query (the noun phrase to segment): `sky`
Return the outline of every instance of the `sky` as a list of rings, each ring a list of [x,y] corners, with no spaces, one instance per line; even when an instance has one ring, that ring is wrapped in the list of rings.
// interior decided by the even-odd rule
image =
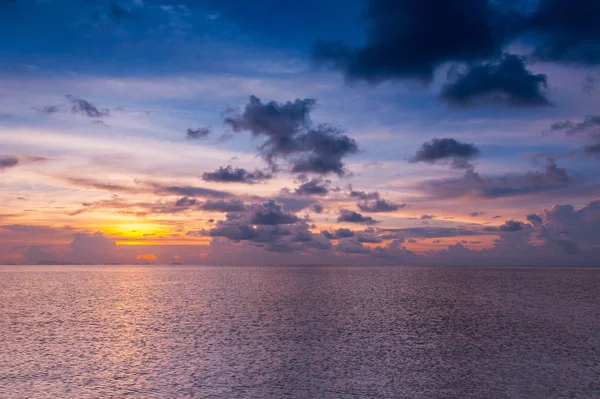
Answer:
[[[55,263],[245,264],[536,265],[583,266],[600,265],[600,2],[593,0],[452,0],[219,1],[215,0],[0,0],[0,263],[20,264]]]

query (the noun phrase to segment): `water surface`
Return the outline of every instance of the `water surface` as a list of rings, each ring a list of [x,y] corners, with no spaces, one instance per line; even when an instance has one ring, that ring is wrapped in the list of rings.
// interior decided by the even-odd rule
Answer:
[[[29,266],[0,266],[0,398],[282,398],[600,398],[600,269],[486,268],[300,267],[275,267]]]

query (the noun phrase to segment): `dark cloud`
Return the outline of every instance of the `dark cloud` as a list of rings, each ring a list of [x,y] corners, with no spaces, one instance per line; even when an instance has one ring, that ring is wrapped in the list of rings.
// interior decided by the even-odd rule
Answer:
[[[273,101],[263,104],[259,98],[252,96],[242,113],[234,110],[228,110],[224,123],[232,128],[234,132],[248,131],[255,137],[266,137],[266,141],[258,147],[261,154],[275,171],[278,167],[277,162],[283,160],[290,162],[292,173],[307,173],[324,174],[333,173],[343,176],[346,172],[342,161],[344,157],[358,152],[358,147],[355,141],[347,136],[342,134],[340,130],[328,125],[313,126],[310,117],[310,113],[316,105],[316,99],[297,99],[293,102],[279,103]]]
[[[375,224],[380,222],[375,220],[372,217],[364,216],[359,213],[345,209],[341,209],[338,218],[337,217],[338,222],[358,223],[361,224]]]
[[[435,215],[431,215],[423,214],[425,215],[421,215],[419,219],[424,220],[430,220],[435,219],[436,216]]]
[[[307,208],[315,204],[315,200],[308,196],[299,197],[295,195],[292,195],[288,192],[284,192],[283,194],[274,198],[277,203],[281,204],[285,212],[298,212]]]
[[[322,213],[324,209],[323,205],[319,204],[314,204],[312,207],[313,212],[318,213],[318,214]]]
[[[342,240],[335,246],[335,250],[338,252],[352,254],[361,254],[366,255],[371,253],[370,249],[366,247],[361,243],[357,241],[353,240]]]
[[[334,236],[337,238],[345,238],[354,237],[354,233],[355,234],[352,230],[345,228],[341,228],[336,230]]]
[[[329,194],[329,187],[330,181],[314,178],[300,185],[299,187],[294,190],[297,195],[316,195],[323,196]]]
[[[515,55],[506,55],[498,63],[484,63],[470,67],[465,72],[458,74],[457,78],[443,87],[441,93],[442,100],[452,105],[462,106],[483,105],[487,104],[520,107],[546,106],[551,105],[544,92],[547,85],[547,76],[543,74],[534,74],[526,68],[523,58]]]
[[[350,184],[348,187],[350,198],[357,198],[361,200],[357,205],[360,210],[364,212],[376,213],[381,212],[392,212],[407,206],[407,204],[399,204],[388,201],[381,198],[380,193],[376,191],[372,192],[358,191],[353,190],[352,186]]]
[[[366,201],[357,204],[358,208],[363,212],[378,213],[388,212],[392,212],[406,207],[408,204],[399,204],[395,203],[382,199],[377,199],[370,201]]]
[[[195,129],[189,128],[186,131],[186,135],[187,139],[202,139],[208,137],[211,131],[211,129],[207,127],[200,127]]]
[[[409,161],[413,163],[420,162],[434,163],[441,162],[449,162],[453,168],[465,169],[469,169],[473,167],[469,161],[477,157],[481,153],[473,144],[461,142],[451,138],[443,138],[441,139],[435,138],[430,141],[423,144],[416,154],[409,158]]]
[[[92,118],[100,118],[110,116],[110,113],[108,109],[99,109],[88,101],[71,95],[67,95],[66,98],[70,102],[71,106],[71,113],[78,114]]]
[[[468,214],[468,215],[472,217],[476,217],[484,215],[486,213],[480,212],[479,212],[475,211],[477,212],[472,212]]]
[[[342,71],[349,81],[364,80],[373,84],[384,80],[412,78],[424,81],[431,81],[436,67],[448,61],[459,61],[468,62],[492,57],[500,53],[503,37],[496,32],[500,27],[494,19],[494,14],[489,1],[477,0],[456,0],[451,2],[444,0],[367,0],[368,37],[366,45],[359,48],[353,48],[341,43],[318,43],[314,53],[315,60]]]
[[[591,116],[587,116],[580,122],[574,122],[570,120],[553,123],[550,128],[551,131],[560,131],[564,132],[568,135],[574,135],[585,134],[593,136],[600,137],[600,115],[595,115]]]
[[[593,142],[584,146],[583,151],[584,155],[597,156],[600,152],[600,115],[591,115],[585,117],[581,122],[574,122],[569,120],[553,123],[550,128],[550,132],[563,132],[567,135],[572,136],[582,136]]]
[[[19,162],[18,158],[17,158],[13,156],[0,156],[0,171],[16,166]]]
[[[535,49],[535,55],[544,60],[579,63],[586,65],[595,65],[600,64],[600,2],[593,0],[578,0],[574,1],[554,0],[540,0],[537,8],[525,22],[525,30],[535,36],[540,42]]]
[[[498,230],[502,232],[513,232],[520,231],[524,229],[526,225],[523,223],[519,221],[512,220],[508,220],[502,225],[498,227]]]
[[[357,191],[353,190],[352,186],[350,185],[348,186],[349,192],[349,196],[353,198],[358,198],[362,200],[375,200],[380,199],[380,195],[378,191],[373,192]]]
[[[50,105],[39,108],[33,108],[41,114],[47,115],[51,115],[57,113],[63,112],[60,106],[54,105]]]
[[[254,184],[266,180],[271,179],[272,175],[259,170],[251,172],[243,168],[235,168],[230,165],[226,167],[220,167],[214,172],[207,172],[203,173],[202,178],[204,181],[228,183],[239,183]]]
[[[282,207],[271,200],[263,204],[254,206],[254,213],[250,219],[250,224],[259,225],[279,225],[292,224],[300,220],[294,214],[286,213],[282,210]]]
[[[577,183],[569,175],[566,169],[560,168],[552,158],[548,158],[543,172],[533,171],[522,174],[510,174],[503,176],[482,176],[469,168],[461,178],[455,178],[432,180],[422,183],[420,187],[436,198],[449,198],[469,196],[492,198],[535,194],[541,192],[560,189],[573,185]]]
[[[178,199],[175,204],[176,207],[189,207],[195,205],[197,202],[197,200],[193,198],[185,197],[181,197],[183,198]]]
[[[199,203],[198,209],[207,211],[222,212],[240,212],[245,210],[245,205],[242,200],[234,199],[232,200],[209,200]]]
[[[542,217],[534,213],[532,214],[528,214],[527,216],[527,220],[533,225],[538,225],[543,223],[543,221]]]

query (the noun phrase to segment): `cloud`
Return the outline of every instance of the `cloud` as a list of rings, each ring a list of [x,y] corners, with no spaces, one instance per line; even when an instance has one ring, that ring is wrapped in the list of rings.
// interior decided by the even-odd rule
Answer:
[[[547,76],[543,74],[535,74],[526,69],[523,58],[515,55],[505,55],[498,63],[485,63],[473,66],[458,75],[456,79],[442,88],[441,97],[447,104],[461,106],[484,105],[488,104],[518,107],[526,107],[547,106],[551,104],[543,90],[547,85]]]
[[[322,213],[324,209],[323,205],[319,204],[314,204],[311,209],[312,209],[314,213],[320,214]]]
[[[504,176],[483,176],[471,169],[466,170],[462,178],[454,178],[431,180],[420,183],[419,187],[434,197],[439,198],[452,198],[470,196],[489,198],[494,198],[535,194],[542,192],[560,189],[577,184],[569,175],[566,169],[559,167],[553,158],[547,158],[546,166],[543,171],[530,171],[523,174],[508,174]]]
[[[477,212],[472,212],[468,214],[468,215],[472,217],[476,217],[484,215],[486,213],[475,211]]]
[[[345,238],[354,237],[354,233],[355,234],[352,230],[345,228],[339,228],[341,229],[337,229],[334,234],[334,237],[339,238]]]
[[[600,115],[589,115],[579,122],[574,122],[570,120],[562,121],[553,123],[550,127],[550,132],[563,132],[569,136],[583,136],[592,141],[594,143],[585,145],[583,153],[587,155],[595,156],[600,154]]]
[[[588,135],[591,137],[600,138],[600,115],[591,115],[585,117],[582,121],[578,122],[574,122],[570,120],[562,121],[554,123],[550,126],[550,131],[554,132],[559,131],[564,132],[568,135],[576,135],[583,134]]]
[[[292,224],[298,221],[298,218],[294,215],[290,213],[286,213],[282,210],[280,205],[278,205],[273,201],[269,201],[255,208],[257,208],[250,220],[250,224],[261,225],[269,225]]]
[[[418,162],[426,162],[432,164],[442,162],[449,162],[453,168],[462,169],[472,169],[473,167],[469,161],[479,156],[480,152],[473,144],[461,142],[451,138],[443,138],[441,139],[435,138],[430,141],[423,144],[416,154],[409,158],[409,162],[415,163]]]
[[[230,193],[222,191],[200,187],[192,186],[188,186],[166,185],[158,183],[152,183],[151,186],[154,192],[154,193],[164,195],[173,195],[193,197],[222,198],[232,197]]]
[[[584,153],[594,155],[600,155],[600,143],[592,145],[586,145],[584,148]]]
[[[520,231],[524,229],[526,225],[523,223],[519,221],[512,220],[508,220],[502,225],[498,227],[498,230],[502,232],[513,232]]]
[[[375,213],[392,212],[406,207],[408,205],[404,203],[400,204],[395,203],[382,199],[377,199],[375,200],[362,202],[357,204],[358,207],[362,212]]]
[[[95,234],[76,233],[73,240],[70,244],[71,253],[69,259],[74,262],[81,263],[98,263],[111,262],[115,260],[115,254],[117,247],[115,241],[106,237],[100,232],[93,233]]]
[[[314,195],[323,196],[329,194],[329,187],[330,181],[326,181],[316,178],[314,178],[302,184],[295,189],[295,195]]]
[[[391,212],[407,207],[407,203],[399,204],[388,201],[381,198],[380,193],[376,191],[372,192],[358,191],[353,190],[352,186],[350,184],[348,187],[350,198],[357,198],[361,200],[357,205],[360,210],[364,212],[376,213]]]
[[[52,105],[44,106],[40,108],[34,108],[35,110],[44,115],[50,115],[58,113],[70,112],[74,114],[78,114],[87,117],[97,119],[110,116],[110,111],[107,109],[99,109],[87,100],[71,95],[66,95],[67,102],[66,104]]]
[[[237,183],[254,184],[266,180],[271,179],[273,175],[257,170],[250,172],[243,168],[235,168],[230,165],[226,167],[220,167],[214,172],[207,172],[203,173],[202,178],[204,181],[228,183]]]
[[[533,225],[538,225],[543,223],[543,218],[538,215],[534,213],[527,215],[527,220]]]
[[[540,0],[537,8],[525,22],[524,30],[534,35],[539,40],[534,53],[538,58],[545,60],[574,63],[586,65],[600,65],[600,23],[600,3],[593,0],[565,1],[555,0]]]
[[[469,62],[492,57],[499,54],[504,40],[493,12],[491,2],[478,0],[459,0],[450,2],[445,0],[406,0],[402,1],[384,0],[367,0],[368,35],[366,45],[356,49],[342,43],[318,42],[314,52],[314,59],[319,63],[324,63],[342,71],[348,81],[363,80],[372,83],[388,80],[410,78],[428,82],[432,80],[434,71],[437,66],[449,61]]]
[[[338,252],[352,254],[361,254],[366,255],[371,253],[370,249],[366,247],[361,243],[357,241],[351,240],[345,240],[340,242],[335,246],[335,250]]]
[[[242,200],[234,199],[229,201],[225,200],[209,200],[199,203],[198,209],[207,211],[224,212],[240,212],[245,210],[245,205]]]
[[[19,162],[18,158],[17,158],[13,156],[0,156],[0,171],[17,166]]]
[[[71,104],[71,113],[78,114],[92,118],[100,118],[110,116],[110,113],[108,109],[99,109],[88,101],[71,95],[67,95],[66,98]]]
[[[254,137],[266,137],[266,141],[258,147],[261,154],[274,170],[278,169],[277,162],[283,160],[290,164],[292,173],[311,173],[323,175],[332,173],[342,176],[346,173],[342,159],[359,151],[355,141],[344,134],[338,129],[328,125],[313,126],[309,115],[316,105],[316,99],[297,99],[293,102],[279,103],[273,101],[263,104],[257,96],[251,96],[249,102],[241,113],[232,109],[228,110],[224,122],[235,132],[249,131]]]
[[[380,222],[371,218],[373,217],[364,216],[357,212],[345,209],[341,209],[337,221],[340,222],[356,223],[363,224],[376,224]]]
[[[206,127],[200,127],[195,129],[189,128],[186,131],[186,135],[187,139],[202,139],[208,137],[211,131],[210,128]]]
[[[357,191],[353,190],[352,185],[348,185],[349,192],[349,196],[353,198],[358,198],[362,200],[375,200],[380,199],[380,195],[378,191],[373,192]]]

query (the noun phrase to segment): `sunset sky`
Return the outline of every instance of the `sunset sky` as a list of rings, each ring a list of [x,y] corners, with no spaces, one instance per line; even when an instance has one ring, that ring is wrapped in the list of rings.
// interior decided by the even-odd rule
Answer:
[[[371,0],[290,1],[144,0],[99,1],[81,0],[0,0],[0,263],[35,264],[39,262],[193,264],[599,265],[600,257],[600,31],[599,1]]]

